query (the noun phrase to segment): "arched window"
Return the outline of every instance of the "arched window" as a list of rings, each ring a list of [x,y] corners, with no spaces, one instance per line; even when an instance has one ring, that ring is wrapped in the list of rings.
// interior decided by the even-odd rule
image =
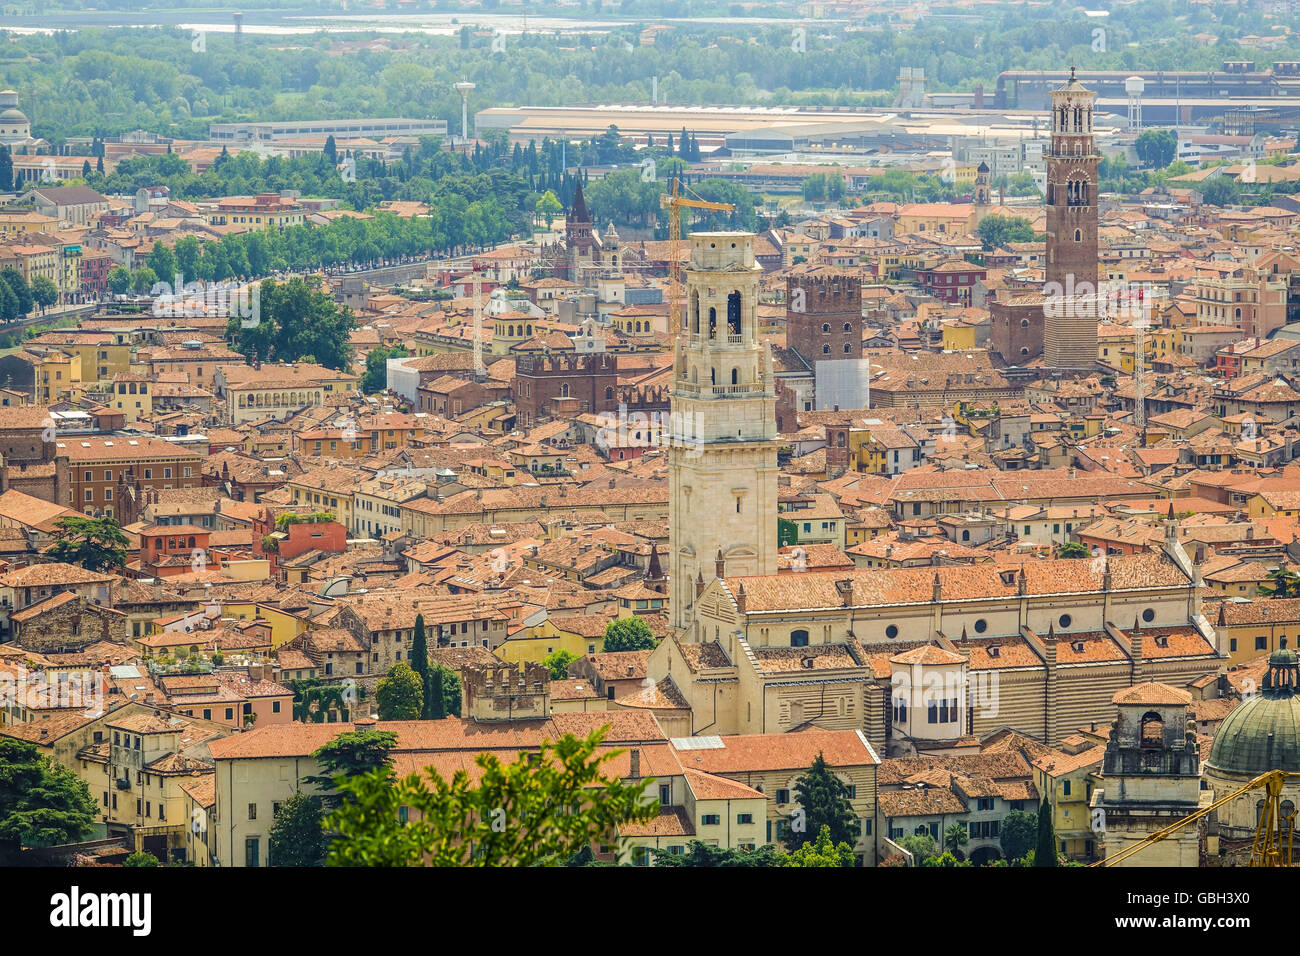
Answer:
[[[738,368],[733,367],[731,371],[731,384],[735,385],[739,384],[738,379]]]
[[[611,401],[613,398],[613,387],[606,387],[605,392],[605,397],[606,401]]]
[[[822,346],[823,354],[830,355],[831,349],[829,345]]]
[[[561,385],[561,397],[565,398],[569,397],[570,388],[568,384],[566,383]]]
[[[734,291],[728,296],[727,305],[727,315],[728,331],[730,335],[741,335],[741,296],[739,291]]]
[[[831,330],[829,323],[824,323],[822,326],[822,333],[829,333]]]
[[[791,631],[790,639],[791,647],[806,647],[809,643],[809,631],[802,629]]]
[[[1076,229],[1074,239],[1075,242],[1082,242],[1082,233],[1080,229]]]
[[[509,324],[507,328],[507,337],[513,337],[515,333],[513,324]]]
[[[698,335],[700,331],[699,299],[698,292],[693,292],[691,299],[691,329],[692,333]]]
[[[1164,722],[1158,713],[1153,711],[1145,713],[1141,720],[1141,746],[1145,748],[1162,747],[1164,740]]]
[[[1022,319],[1020,324],[1022,328],[1028,328],[1030,324],[1028,319]]]
[[[845,343],[843,346],[844,353],[848,354],[852,353],[852,343]]]
[[[852,333],[852,324],[847,322],[843,325],[843,331],[846,333]]]
[[[716,309],[710,306],[708,313],[708,318],[709,322],[708,329],[709,338],[714,338],[717,333]]]
[[[716,385],[716,369],[710,368],[710,381],[711,385]]]

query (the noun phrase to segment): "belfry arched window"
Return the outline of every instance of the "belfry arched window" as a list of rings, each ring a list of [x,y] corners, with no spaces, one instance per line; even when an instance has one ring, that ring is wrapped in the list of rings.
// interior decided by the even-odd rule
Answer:
[[[739,291],[734,291],[728,295],[727,304],[728,335],[741,335],[741,296]]]

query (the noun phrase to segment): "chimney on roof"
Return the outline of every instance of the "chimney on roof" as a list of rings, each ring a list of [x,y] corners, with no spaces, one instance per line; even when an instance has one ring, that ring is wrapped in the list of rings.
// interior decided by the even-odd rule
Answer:
[[[747,610],[747,595],[745,591],[743,583],[741,583],[735,596],[737,607],[741,614],[745,614]]]
[[[701,571],[697,571],[696,587],[695,588],[697,598],[702,595],[705,586]]]
[[[630,761],[630,778],[635,779],[641,779],[640,750],[637,748],[632,748],[629,753]]]
[[[934,574],[932,586],[932,601],[938,604],[942,599],[942,587],[939,572],[936,570]]]

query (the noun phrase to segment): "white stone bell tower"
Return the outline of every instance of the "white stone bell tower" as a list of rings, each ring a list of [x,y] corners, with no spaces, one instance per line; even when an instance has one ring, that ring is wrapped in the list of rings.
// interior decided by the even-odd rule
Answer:
[[[762,270],[755,260],[752,234],[739,232],[692,233],[690,261],[686,273],[686,301],[680,336],[675,343],[669,450],[671,624],[687,640],[703,639],[692,632],[698,587],[719,575],[775,574],[777,566],[777,442],[775,383],[771,350],[758,340],[756,307]]]

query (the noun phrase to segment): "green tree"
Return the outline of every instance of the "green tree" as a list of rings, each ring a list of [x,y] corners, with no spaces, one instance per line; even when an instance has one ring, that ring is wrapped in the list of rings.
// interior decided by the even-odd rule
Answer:
[[[785,855],[781,854],[774,845],[766,844],[753,850],[735,849],[725,849],[696,840],[688,841],[685,852],[676,854],[663,850],[654,851],[653,860],[656,867],[756,868],[761,867],[779,867],[785,865]]]
[[[379,345],[366,354],[366,369],[362,377],[361,384],[362,391],[367,394],[373,394],[384,390],[387,386],[387,359],[407,356],[408,351],[400,345],[388,350]]]
[[[46,276],[35,276],[31,283],[31,290],[35,303],[43,310],[55,305],[59,298],[59,292],[56,284]]]
[[[280,805],[269,832],[269,865],[279,867],[312,867],[323,865],[326,849],[326,844],[320,798],[298,791]]]
[[[820,829],[816,840],[808,841],[788,855],[785,865],[795,867],[853,867],[855,863],[855,855],[852,846],[846,842],[835,843],[831,837],[830,827],[824,824]]]
[[[323,152],[327,160],[333,165],[337,165],[338,161],[338,156],[336,143],[333,135],[329,135],[326,139]]]
[[[1004,817],[1001,824],[999,842],[1005,859],[1010,860],[1020,859],[1033,850],[1038,827],[1037,818],[1034,813],[1018,810],[1012,810]]]
[[[146,259],[148,265],[160,280],[169,284],[173,282],[176,271],[176,261],[172,249],[160,241],[156,241]],[[180,290],[173,290],[179,293]]]
[[[1037,824],[1037,844],[1034,865],[1038,867],[1057,867],[1057,848],[1051,809],[1044,795],[1039,810]]]
[[[7,146],[0,146],[0,192],[10,192],[13,188],[13,168],[11,152]]]
[[[55,540],[46,550],[46,555],[54,561],[79,565],[87,570],[96,572],[124,568],[130,543],[117,520],[111,517],[97,518],[78,516],[66,516],[55,520]]]
[[[1300,575],[1284,566],[1280,566],[1269,571],[1267,577],[1267,583],[1259,586],[1258,590],[1260,594],[1271,598],[1286,598],[1300,596]]]
[[[14,863],[21,848],[57,845],[80,840],[90,833],[97,818],[98,807],[90,795],[88,786],[71,771],[42,755],[34,744],[0,737],[0,862]]]
[[[114,295],[124,295],[130,290],[132,278],[130,271],[118,264],[110,270],[107,276],[107,284],[110,292]]]
[[[247,356],[255,352],[265,360],[295,362],[309,356],[318,364],[336,370],[347,368],[351,360],[350,334],[355,324],[355,319],[350,309],[340,307],[331,296],[320,289],[318,281],[296,277],[284,283],[266,280],[259,287],[259,312],[257,324],[245,328],[242,317],[232,316],[226,332],[233,349]]]
[[[1223,176],[1205,180],[1200,186],[1200,190],[1203,200],[1206,204],[1220,207],[1238,204],[1241,188],[1238,183]]]
[[[419,720],[423,714],[424,700],[424,681],[406,661],[398,661],[390,669],[387,676],[378,681],[376,692],[376,701],[380,720]]]
[[[426,719],[440,720],[446,718],[448,711],[444,669],[439,665],[434,665],[428,673],[424,681],[425,693],[425,715]]]
[[[569,678],[568,670],[569,664],[578,659],[578,655],[568,651],[560,649],[545,657],[541,662],[549,669],[552,680],[563,680]]]
[[[7,322],[14,320],[19,316],[17,298],[9,287],[4,281],[0,281],[0,321]]]
[[[1073,559],[1082,559],[1090,556],[1090,552],[1087,546],[1079,542],[1068,542],[1057,546],[1056,551],[1056,558]]]
[[[327,807],[336,806],[341,798],[334,792],[336,779],[362,775],[391,767],[391,755],[396,745],[396,734],[390,731],[367,730],[349,732],[338,735],[311,754],[322,770],[321,774],[304,777],[303,783],[315,786],[323,795],[323,804]]]
[[[548,189],[539,197],[534,205],[535,214],[539,225],[543,227],[547,226],[555,216],[563,212],[563,206],[553,190]]]
[[[954,822],[944,829],[944,849],[955,855],[960,859],[964,858],[962,851],[969,841],[969,832],[965,824],[958,822]]]
[[[827,765],[823,753],[819,752],[808,772],[799,777],[794,788],[796,802],[803,811],[802,827],[797,829],[792,825],[785,839],[787,848],[792,850],[815,838],[811,835],[827,827],[834,843],[846,842],[851,845],[856,844],[858,837],[858,824],[850,804],[848,788]]]
[[[990,215],[981,219],[976,229],[976,236],[980,239],[985,251],[993,251],[1010,242],[1030,242],[1036,237],[1031,224],[1027,218]]]
[[[1170,165],[1176,158],[1177,140],[1172,130],[1166,129],[1148,129],[1139,134],[1135,142],[1135,150],[1140,160],[1149,167],[1155,169],[1162,169]]]
[[[150,294],[159,281],[157,275],[152,268],[146,265],[135,270],[131,277],[131,290],[138,295]]]
[[[651,630],[644,620],[635,616],[613,619],[607,624],[604,635],[603,652],[653,650],[658,644]]]
[[[426,628],[422,614],[417,614],[413,627],[411,648],[408,656],[413,670],[420,675],[422,682],[427,677],[430,667],[428,652]]]
[[[502,764],[494,754],[481,754],[474,760],[482,772],[476,785],[464,769],[446,781],[432,768],[425,769],[427,780],[416,774],[396,780],[383,770],[337,782],[349,799],[326,819],[326,826],[339,834],[329,849],[328,864],[340,866],[559,866],[593,841],[612,842],[619,827],[634,822],[647,822],[659,813],[657,803],[643,799],[649,780],[626,781],[601,775],[602,765],[623,751],[597,753],[606,728],[581,741],[568,733],[555,743],[543,742],[536,753],[521,753],[516,763]]]
[[[161,865],[157,857],[150,853],[140,851],[136,851],[127,856],[122,864],[124,867],[139,868],[149,868],[158,867]]]
[[[928,833],[919,833],[904,837],[896,841],[903,848],[912,853],[914,865],[921,866],[928,860],[935,858],[939,855],[939,848],[933,837]]]
[[[13,293],[17,300],[17,310],[19,315],[28,315],[34,310],[34,299],[30,287],[22,275],[16,268],[7,267],[0,271],[0,277]]]
[[[950,851],[946,851],[939,856],[930,858],[923,862],[922,865],[928,867],[968,867],[973,864],[963,860]]]

